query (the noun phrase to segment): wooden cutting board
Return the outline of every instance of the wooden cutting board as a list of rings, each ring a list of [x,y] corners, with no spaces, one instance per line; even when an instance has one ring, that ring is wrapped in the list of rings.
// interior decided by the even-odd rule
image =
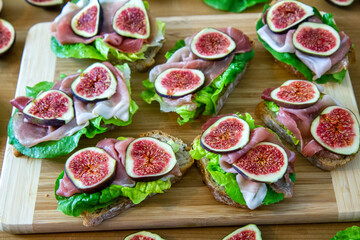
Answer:
[[[57,203],[54,197],[54,182],[63,168],[66,157],[54,159],[32,159],[25,157],[15,158],[11,146],[7,144],[0,182],[0,230],[15,233],[90,231],[122,229],[138,229],[237,225],[250,223],[263,224],[307,223],[318,222],[352,221],[360,219],[360,157],[343,167],[331,172],[322,171],[314,167],[298,153],[296,164],[297,177],[294,197],[270,206],[265,206],[252,211],[230,207],[216,202],[202,181],[198,169],[193,167],[180,183],[176,184],[165,194],[159,194],[128,210],[113,219],[105,221],[99,226],[92,228],[83,227],[81,219],[67,216],[56,210]],[[216,27],[232,26],[242,30],[255,41],[255,57],[244,77],[228,99],[221,113],[248,112],[253,115],[256,104],[261,101],[260,96],[263,89],[276,86],[293,77],[275,64],[271,57],[257,40],[254,26],[259,14],[236,14],[230,15],[177,17],[162,18],[167,24],[167,41],[157,58],[157,63],[165,62],[164,53],[173,46],[176,40],[184,38],[207,26]],[[25,95],[25,86],[31,86],[41,81],[56,81],[61,73],[70,74],[80,69],[86,68],[93,61],[69,59],[57,59],[50,49],[50,23],[42,23],[31,28],[27,37],[20,70],[16,96]],[[157,102],[149,105],[142,101],[139,95],[142,89],[141,81],[147,78],[147,73],[132,73],[132,96],[141,108],[134,117],[133,125],[97,136],[93,139],[82,139],[79,147],[93,146],[100,140],[106,137],[131,136],[136,137],[142,132],[154,129],[159,129],[181,138],[189,144],[196,135],[200,134],[200,126],[206,121],[205,117],[181,127],[176,123],[177,114],[173,113],[160,113]],[[342,84],[325,84],[325,92],[333,96],[340,102],[351,109],[358,115],[358,111],[349,75],[348,74]]]

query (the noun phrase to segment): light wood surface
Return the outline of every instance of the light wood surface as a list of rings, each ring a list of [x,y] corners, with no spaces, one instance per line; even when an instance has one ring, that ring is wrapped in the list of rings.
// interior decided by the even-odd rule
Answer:
[[[51,21],[59,12],[55,10],[46,10],[34,8],[21,1],[5,1],[3,10],[0,17],[9,20],[14,24],[18,34],[15,45],[8,54],[3,55],[0,59],[0,77],[3,86],[0,90],[0,98],[5,110],[1,112],[1,127],[0,132],[1,150],[3,155],[6,141],[6,128],[12,108],[8,105],[8,100],[13,97],[17,81],[21,56],[26,34],[29,27],[38,22]],[[238,111],[243,112],[253,112],[254,102],[263,88],[275,85],[292,77],[274,64],[268,54],[262,51],[257,53],[245,77],[258,80],[247,82],[246,87],[238,87],[230,97],[222,112]],[[358,223],[341,223],[343,224],[282,225],[260,226],[265,239],[302,239],[306,237],[312,239],[328,239],[340,230]],[[311,185],[311,191],[318,192],[318,202],[323,202],[325,208],[329,209],[339,207],[329,204],[337,198],[334,194],[330,195],[324,193],[333,187],[330,180],[331,174],[320,171],[309,173],[305,171],[310,165],[304,161],[297,161],[296,168],[299,181],[296,186],[296,198],[309,197],[310,193],[305,189],[298,187],[303,184]],[[206,14],[217,14],[224,13],[208,8],[199,1],[165,1],[150,1],[153,14],[157,16]],[[178,229],[160,229],[154,231],[169,239],[219,239],[237,227],[206,228]],[[359,3],[355,3],[350,10],[339,10],[322,1],[318,1],[319,8],[326,11],[334,12],[339,26],[349,34],[356,46],[360,43],[359,28],[354,27],[354,19],[358,19]],[[201,202],[197,202],[198,195],[208,193],[201,183],[197,170],[193,168],[186,179],[165,195],[158,196],[160,199],[153,198],[139,208],[151,207],[156,208],[158,200],[169,195],[165,198],[176,198],[176,194],[189,184],[193,184],[195,188],[203,189],[203,191],[190,191],[188,201],[192,201],[200,207],[204,207]],[[15,236],[3,233],[0,237],[9,238],[70,238],[83,239],[93,236],[105,236],[109,238],[121,238],[134,231],[118,232],[45,235]],[[194,125],[189,125],[184,129],[178,127],[175,123],[176,115],[168,115],[167,118],[175,124],[170,124],[169,128],[173,129],[171,133],[179,136],[180,130],[186,141],[191,142],[194,132],[199,129]],[[53,76],[57,78],[60,72],[68,73],[85,65],[83,61],[74,60],[67,63],[63,60],[57,59],[57,67]],[[53,178],[52,172],[44,172],[45,167],[56,173],[63,164],[63,160],[43,160],[40,175],[44,177],[39,182]],[[40,184],[37,193],[37,199],[46,199],[36,204],[35,208],[45,214],[47,206],[43,206],[47,198],[53,198],[52,193],[47,195],[52,186]],[[357,62],[349,72],[353,83],[357,100],[359,93],[359,81],[360,71]],[[156,121],[163,118],[163,114],[159,114],[157,104],[152,104],[140,114],[146,114]],[[304,204],[303,212],[299,213],[299,218],[305,218],[306,214],[313,210],[306,207],[317,202],[305,203],[298,201],[298,205]],[[173,40],[188,35],[176,32],[167,33]],[[235,209],[224,206],[220,207],[224,209],[225,220],[219,219],[219,221],[226,221],[227,214]],[[83,146],[95,144],[102,136],[87,141]],[[40,222],[52,222],[40,214],[36,219]],[[163,56],[164,52],[172,46],[173,42],[169,41],[159,56]],[[135,128],[124,131],[124,135],[128,133],[132,135],[139,130]],[[242,220],[247,223],[259,216],[255,214],[249,214],[250,219]],[[157,122],[148,125],[149,128],[162,128]],[[249,11],[260,11],[262,6],[250,9]],[[118,136],[120,131],[111,132],[110,136]],[[201,219],[200,226],[207,225],[206,220]],[[184,22],[180,22],[175,27],[181,29]],[[134,96],[137,102],[143,104],[138,96]],[[321,184],[316,184],[309,179],[314,178]],[[139,74],[137,78],[144,78],[147,74]],[[158,57],[159,62],[164,61],[163,57]],[[329,216],[329,221],[337,221]],[[345,189],[352,186],[339,186]],[[16,210],[21,213],[26,207],[21,207],[23,210]],[[320,217],[314,216],[315,221]],[[210,23],[205,21],[204,26]],[[279,221],[287,223],[284,219]],[[355,49],[358,56],[359,50]],[[70,72],[63,71],[67,68]],[[210,195],[207,200],[212,200]],[[135,88],[141,85],[138,83]],[[192,28],[193,32],[197,28]],[[185,27],[193,27],[189,25]],[[58,64],[62,66],[58,68]]]

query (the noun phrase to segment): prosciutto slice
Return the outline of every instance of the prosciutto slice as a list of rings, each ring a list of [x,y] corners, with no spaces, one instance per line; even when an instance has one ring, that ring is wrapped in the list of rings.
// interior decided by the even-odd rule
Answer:
[[[119,185],[125,187],[133,187],[136,185],[136,181],[135,181],[128,176],[125,169],[125,158],[126,150],[128,146],[135,138],[128,138],[124,140],[119,140],[110,138],[99,141],[96,146],[104,150],[112,157],[117,161],[117,165],[115,178],[111,184],[114,185]],[[60,180],[60,184],[56,194],[60,196],[69,197],[77,193],[80,193],[69,179],[65,173],[63,179]],[[161,178],[164,181],[173,176],[181,176],[181,172],[177,163],[172,170]]]
[[[130,72],[123,73],[108,62],[102,63],[109,68],[117,79],[117,89],[114,95],[109,99],[104,101],[100,101],[96,103],[91,103],[83,102],[72,96],[71,89],[71,83],[80,75],[78,74],[70,75],[55,84],[52,88],[63,91],[73,98],[74,104],[75,116],[76,118],[64,125],[56,129],[48,126],[41,126],[33,124],[27,121],[22,113],[15,114],[13,118],[13,130],[16,138],[24,147],[31,147],[42,142],[54,140],[58,140],[64,137],[72,135],[88,125],[90,120],[100,115],[106,119],[115,118],[124,121],[128,121],[129,117],[130,95],[124,78],[130,78]],[[26,104],[26,103],[32,100],[31,98],[23,97],[19,97],[11,100],[11,104],[19,109],[21,113]]]
[[[150,37],[145,40],[120,36],[112,29],[112,20],[116,11],[127,2],[127,0],[109,1],[100,1],[103,12],[103,22],[101,28],[101,32],[96,36],[89,38],[84,38],[75,34],[71,28],[71,20],[75,14],[79,12],[86,5],[88,1],[84,0],[80,0],[77,4],[69,3],[63,8],[62,12],[55,20],[51,28],[52,30],[52,34],[57,40],[62,45],[66,44],[81,43],[87,44],[91,43],[98,38],[102,38],[107,45],[125,53],[136,53],[140,51],[144,43],[148,43],[152,42],[157,31],[156,22],[148,13],[150,24]]]
[[[245,178],[240,174],[237,174],[236,179],[237,182],[241,192],[247,205],[249,209],[253,210],[261,205],[267,193],[267,188],[265,183],[262,183],[250,181]]]

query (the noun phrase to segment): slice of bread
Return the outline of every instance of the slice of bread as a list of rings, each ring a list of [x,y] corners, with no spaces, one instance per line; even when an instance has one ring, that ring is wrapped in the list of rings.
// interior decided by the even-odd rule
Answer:
[[[173,184],[180,181],[187,171],[192,165],[194,162],[189,153],[190,148],[180,139],[167,134],[161,131],[155,130],[141,134],[140,137],[152,137],[164,142],[170,141],[170,139],[181,146],[179,150],[175,155],[182,175],[180,176],[174,176],[170,177],[172,185]],[[93,212],[85,212],[80,215],[84,218],[83,223],[84,226],[95,226],[99,224],[104,220],[109,219],[118,215],[125,210],[136,205],[128,198],[126,197],[120,197],[114,202],[110,205],[104,208],[97,210]],[[148,197],[156,195],[154,194]]]
[[[197,167],[200,169],[203,181],[207,186],[210,191],[213,195],[216,201],[228,205],[235,207],[246,208],[248,207],[245,205],[240,204],[234,201],[230,198],[226,192],[225,187],[218,184],[212,177],[209,171],[206,170],[208,163],[210,160],[204,157],[196,161]],[[200,139],[200,135],[195,138],[195,140]]]
[[[292,136],[287,134],[287,131],[283,128],[281,123],[276,120],[276,114],[270,110],[269,110],[264,101],[261,101],[257,106],[255,112],[256,116],[264,122],[266,126],[273,130],[275,132],[282,138],[285,140],[295,148],[301,153],[301,147],[299,143],[296,147],[294,143],[293,144]],[[356,154],[350,155],[341,155],[341,158],[335,160],[323,157],[317,153],[311,157],[304,157],[308,160],[314,165],[318,167],[323,170],[329,171],[334,169],[347,163],[354,159]]]

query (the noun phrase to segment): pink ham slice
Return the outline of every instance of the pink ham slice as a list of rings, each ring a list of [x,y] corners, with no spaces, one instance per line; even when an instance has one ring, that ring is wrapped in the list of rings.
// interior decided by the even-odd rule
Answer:
[[[126,37],[121,36],[116,33],[115,32],[112,27],[112,18],[116,11],[123,5],[128,1],[123,0],[119,0],[121,1],[116,1],[101,3],[104,18],[103,23],[101,27],[101,32],[97,35],[91,38],[84,38],[77,35],[72,31],[70,23],[72,18],[80,9],[73,10],[62,15],[53,23],[52,30],[52,34],[57,40],[62,45],[66,44],[81,43],[87,44],[92,43],[95,39],[99,38],[103,38],[105,43],[109,46],[115,48],[121,52],[128,53],[136,53],[140,51],[144,43],[149,43],[153,40],[155,35],[157,31],[156,23],[154,19],[149,14],[150,28],[151,30],[150,37],[144,41],[143,39],[137,39]]]
[[[96,146],[105,150],[110,156],[114,158],[117,162],[116,176],[111,184],[116,185],[120,185],[124,187],[131,187],[135,186],[136,182],[127,175],[125,168],[125,158],[126,150],[128,146],[135,138],[128,138],[124,140],[119,140],[110,138],[99,141]],[[65,173],[62,180],[60,180],[60,184],[56,194],[60,196],[69,197],[77,193],[80,193],[72,183]],[[181,172],[177,163],[172,170],[167,174],[161,178],[165,181],[172,176],[181,176]]]
[[[40,126],[32,124],[25,120],[23,114],[19,113],[14,115],[13,120],[13,130],[16,138],[24,147],[31,147],[37,144],[45,141],[58,140],[64,137],[73,135],[75,133],[88,125],[89,120],[100,115],[107,119],[114,117],[121,120],[126,121],[129,119],[129,113],[130,97],[123,73],[108,62],[102,63],[109,68],[117,79],[117,90],[113,96],[108,100],[97,102],[96,104],[83,102],[73,97],[76,120],[74,119],[68,123],[56,129],[51,128],[47,126]],[[56,83],[53,88],[59,90],[63,91],[72,97],[71,88],[71,84],[80,74],[73,74]],[[30,101],[30,98],[24,97],[18,97],[12,100],[11,99],[11,104],[22,111],[26,102]]]

